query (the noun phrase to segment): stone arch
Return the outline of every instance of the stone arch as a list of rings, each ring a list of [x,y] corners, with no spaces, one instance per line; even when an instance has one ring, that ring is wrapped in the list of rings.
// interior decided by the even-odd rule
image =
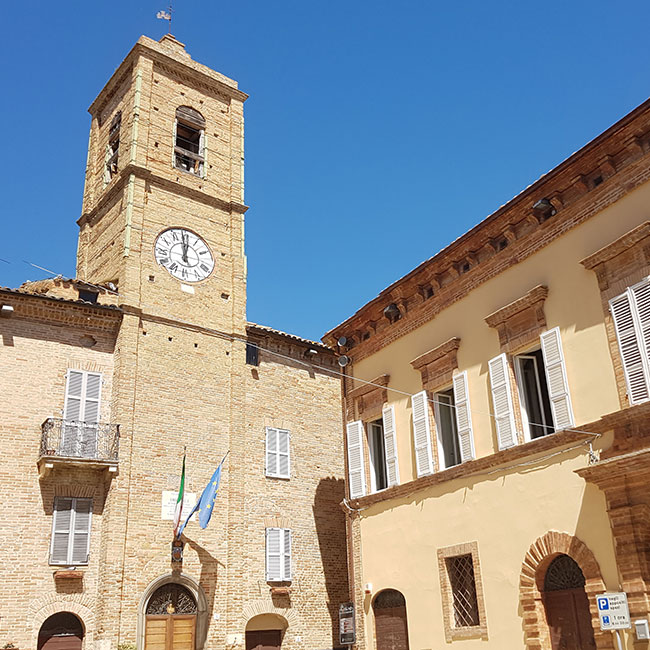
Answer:
[[[297,626],[299,618],[294,608],[289,607],[283,608],[275,606],[271,598],[252,601],[243,608],[241,618],[241,628],[245,630],[248,621],[256,616],[267,614],[273,614],[284,618],[287,622],[287,628],[291,626]]]
[[[543,650],[550,647],[550,641],[542,597],[545,573],[551,562],[560,554],[568,555],[578,564],[585,578],[585,591],[589,600],[589,605],[596,646],[600,650],[614,650],[613,639],[610,633],[600,631],[598,612],[595,601],[595,595],[605,591],[605,585],[597,562],[592,552],[579,538],[565,533],[550,531],[536,540],[529,549],[522,565],[519,584],[526,650]]]
[[[276,629],[281,630],[283,634],[289,626],[287,619],[281,615],[273,613],[265,613],[261,614],[258,614],[247,621],[245,631],[256,630]]]
[[[202,650],[206,638],[209,620],[208,606],[205,594],[198,581],[188,574],[182,573],[171,573],[159,577],[149,583],[143,592],[138,607],[136,638],[136,645],[139,650],[144,650],[144,636],[146,609],[150,598],[158,588],[170,583],[178,584],[187,588],[193,596],[197,604],[196,632],[195,641],[195,650]]]
[[[39,632],[44,622],[52,615],[63,612],[69,612],[75,615],[81,622],[84,632],[84,636],[82,644],[82,649],[89,649],[94,648],[95,620],[95,616],[93,610],[73,599],[67,599],[63,600],[59,597],[53,596],[41,598],[39,603],[35,603],[33,608],[32,625],[32,642],[30,647],[37,648]]]

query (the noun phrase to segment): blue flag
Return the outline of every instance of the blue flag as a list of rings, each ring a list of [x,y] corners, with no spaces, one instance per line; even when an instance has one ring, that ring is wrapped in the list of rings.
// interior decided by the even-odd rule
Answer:
[[[222,467],[226,457],[224,457],[220,464],[213,474],[209,482],[203,491],[200,498],[180,528],[177,537],[180,537],[185,527],[194,513],[198,510],[199,516],[199,524],[204,530],[207,526],[211,517],[217,492],[220,482]]]

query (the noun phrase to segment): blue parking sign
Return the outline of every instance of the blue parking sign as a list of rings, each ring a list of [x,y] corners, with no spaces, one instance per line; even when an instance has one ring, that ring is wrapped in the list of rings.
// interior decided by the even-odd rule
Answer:
[[[608,610],[609,608],[609,600],[606,598],[598,598],[598,609],[601,610]]]
[[[602,617],[602,621],[604,625],[610,625],[610,617],[606,615]]]

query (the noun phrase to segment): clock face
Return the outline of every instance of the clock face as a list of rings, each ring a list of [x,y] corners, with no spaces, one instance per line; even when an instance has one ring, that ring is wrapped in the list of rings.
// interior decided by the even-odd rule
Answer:
[[[185,282],[198,282],[206,279],[212,272],[214,268],[214,259],[205,241],[192,232],[181,228],[170,228],[160,233],[156,240],[155,247],[155,260],[162,266],[174,277]]]

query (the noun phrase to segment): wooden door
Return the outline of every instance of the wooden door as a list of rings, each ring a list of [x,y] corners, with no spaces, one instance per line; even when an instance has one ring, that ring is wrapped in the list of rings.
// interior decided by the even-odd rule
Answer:
[[[255,631],[246,631],[246,650],[279,650],[281,646],[281,630],[259,630]]]
[[[551,640],[552,650],[591,650],[596,648],[587,596],[583,588],[548,592],[544,594],[544,602]]]
[[[375,610],[375,617],[376,639],[377,650],[408,650],[409,646],[406,612],[406,605],[392,607],[385,607]]]
[[[195,644],[196,615],[148,615],[146,619],[145,632],[145,650],[194,650]]]

